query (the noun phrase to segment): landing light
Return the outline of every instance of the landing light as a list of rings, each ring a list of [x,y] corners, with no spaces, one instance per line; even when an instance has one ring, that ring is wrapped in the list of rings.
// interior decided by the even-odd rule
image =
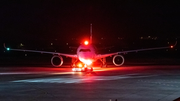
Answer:
[[[81,68],[73,68],[72,71],[75,72],[81,71]]]
[[[85,65],[90,65],[94,62],[93,61],[89,59],[79,58],[81,62]],[[84,66],[83,65],[83,67],[84,67]]]
[[[92,61],[90,60],[85,60],[85,62],[84,60],[85,64],[90,65],[92,64]]]
[[[173,48],[175,46],[170,46],[170,48]]]
[[[80,62],[77,66],[81,68],[82,66],[83,68],[83,66]]]

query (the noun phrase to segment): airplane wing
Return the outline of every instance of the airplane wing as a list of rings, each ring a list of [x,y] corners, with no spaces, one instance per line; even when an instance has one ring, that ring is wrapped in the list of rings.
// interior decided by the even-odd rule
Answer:
[[[11,50],[14,51],[18,51],[29,52],[42,53],[51,54],[56,55],[60,55],[73,58],[77,58],[77,55],[75,54],[68,54],[55,52],[42,51],[32,50],[18,49],[12,49],[5,46],[5,45],[4,43],[4,48],[9,51]]]
[[[122,54],[131,53],[129,52],[134,52],[145,51],[152,50],[165,49],[170,48],[174,48],[174,46],[176,46],[177,42],[176,41],[175,45],[167,46],[165,47],[161,47],[149,48],[143,49],[131,50],[123,51],[111,53],[105,54],[99,54],[97,57],[97,59],[103,58],[114,55]]]

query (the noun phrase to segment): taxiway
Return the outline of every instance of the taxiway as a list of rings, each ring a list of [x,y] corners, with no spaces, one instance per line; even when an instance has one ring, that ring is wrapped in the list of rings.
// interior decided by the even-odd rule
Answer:
[[[95,67],[94,71],[93,73],[77,72],[72,72],[70,68],[64,67],[60,68],[40,67],[0,67],[0,100],[3,101],[53,101],[113,101],[147,101],[172,101],[180,97],[180,65],[151,65],[149,66],[133,66],[113,67],[103,68]]]

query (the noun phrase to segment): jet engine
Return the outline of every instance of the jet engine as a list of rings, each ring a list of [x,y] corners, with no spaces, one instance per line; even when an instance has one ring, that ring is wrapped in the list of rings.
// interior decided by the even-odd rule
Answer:
[[[124,57],[121,55],[115,55],[113,58],[113,64],[116,66],[120,66],[124,64]]]
[[[63,58],[62,57],[58,55],[54,55],[51,59],[51,64],[55,67],[60,67],[63,63]]]

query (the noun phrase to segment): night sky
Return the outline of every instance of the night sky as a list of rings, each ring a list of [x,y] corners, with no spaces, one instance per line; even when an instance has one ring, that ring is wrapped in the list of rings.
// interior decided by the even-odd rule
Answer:
[[[144,36],[172,37],[179,37],[180,21],[180,1],[162,0],[21,0],[17,1],[11,0],[5,0],[0,2],[0,40],[4,42],[11,40],[39,40],[60,39],[67,40],[70,38],[83,38],[89,36],[89,27],[91,22],[93,25],[93,36],[97,38],[106,37],[128,37],[130,38]]]

